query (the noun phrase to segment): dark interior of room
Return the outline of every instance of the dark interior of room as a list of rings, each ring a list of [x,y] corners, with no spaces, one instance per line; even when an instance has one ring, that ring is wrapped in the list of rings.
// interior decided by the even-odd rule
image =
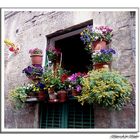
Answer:
[[[59,40],[55,42],[55,47],[59,47],[61,49],[62,55],[62,67],[67,70],[68,70],[72,73],[81,72],[88,72],[89,67],[91,64],[91,60],[90,62],[91,56],[84,48],[84,45],[82,41],[80,39],[80,34],[78,34],[73,36],[72,36]]]

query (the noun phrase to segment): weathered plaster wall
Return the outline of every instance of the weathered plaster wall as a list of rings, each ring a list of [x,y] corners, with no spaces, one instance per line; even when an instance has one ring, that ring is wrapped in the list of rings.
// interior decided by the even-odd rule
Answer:
[[[43,49],[45,54],[46,40],[45,36],[62,29],[64,29],[83,22],[93,19],[94,25],[108,25],[113,27],[114,33],[113,41],[110,45],[114,48],[119,52],[115,60],[112,65],[113,68],[120,71],[123,75],[127,76],[135,85],[135,34],[134,36],[135,28],[135,17],[129,12],[105,12],[71,11],[50,11],[40,12],[22,11],[15,14],[6,13],[5,20],[5,38],[9,38],[20,45],[21,51],[20,53],[9,61],[6,60],[7,55],[7,51],[5,50],[5,97],[5,128],[38,128],[38,115],[37,111],[39,106],[33,104],[29,105],[24,109],[20,111],[15,112],[12,108],[10,103],[8,99],[8,95],[10,90],[17,86],[28,82],[28,80],[24,74],[22,74],[22,69],[31,64],[30,57],[28,53],[29,49],[36,47]],[[131,103],[127,106],[120,112],[114,112],[116,111],[109,112],[108,110],[98,107],[95,108],[95,128],[105,128],[103,127],[111,128],[131,128],[135,127],[135,121],[134,98]]]

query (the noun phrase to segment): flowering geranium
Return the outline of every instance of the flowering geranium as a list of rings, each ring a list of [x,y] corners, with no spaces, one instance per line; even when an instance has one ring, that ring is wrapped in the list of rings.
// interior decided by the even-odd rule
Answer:
[[[101,26],[93,28],[92,24],[90,27],[88,24],[87,28],[86,28],[80,33],[81,37],[80,38],[84,43],[85,45],[86,43],[87,47],[89,47],[90,50],[92,43],[94,43],[96,41],[103,41],[103,40],[107,42],[108,43],[112,42],[111,41],[111,39],[113,35],[112,33],[113,29],[107,26]]]
[[[92,54],[92,59],[93,63],[107,63],[112,61],[113,59],[113,54],[115,54],[116,53],[114,49],[110,48],[111,49],[103,49],[96,51]]]
[[[43,53],[41,49],[37,48],[33,48],[35,49],[30,49],[29,52],[31,55],[42,55],[42,53]]]
[[[61,53],[61,52],[60,48],[55,48],[51,46],[48,46],[48,48],[46,50],[47,55],[49,60],[53,62],[56,60],[57,60],[57,58]]]

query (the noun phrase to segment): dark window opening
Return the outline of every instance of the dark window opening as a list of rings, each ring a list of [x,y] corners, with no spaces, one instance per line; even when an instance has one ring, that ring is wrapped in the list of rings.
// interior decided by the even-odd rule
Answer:
[[[82,41],[80,39],[80,34],[76,34],[78,35],[75,35],[59,40],[55,42],[55,47],[57,47],[61,48],[62,54],[62,65],[61,63],[62,68],[63,68],[71,72],[71,73],[82,72],[88,72],[89,69],[92,63],[91,62],[91,55],[84,49],[84,45]]]

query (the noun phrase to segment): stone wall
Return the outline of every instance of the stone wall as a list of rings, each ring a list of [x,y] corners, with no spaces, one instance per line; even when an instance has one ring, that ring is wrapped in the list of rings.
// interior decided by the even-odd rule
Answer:
[[[44,11],[38,12],[34,11],[18,11],[16,12],[5,12],[5,38],[9,38],[20,45],[21,50],[19,54],[11,59],[12,60],[7,61],[7,51],[5,48],[5,69],[4,73],[5,77],[4,83],[5,97],[5,128],[38,128],[38,124],[39,118],[38,113],[38,105],[32,104],[27,105],[23,110],[18,111],[14,111],[8,98],[9,91],[15,87],[22,84],[29,82],[25,75],[22,73],[22,69],[31,64],[29,55],[28,53],[29,49],[36,47],[43,49],[45,54],[46,43],[47,45],[46,36],[55,32],[84,22],[93,19],[93,25],[108,25],[112,27],[114,31],[113,41],[110,45],[118,51],[116,58],[112,65],[113,68],[120,71],[123,75],[128,77],[135,86],[135,23],[135,14],[132,12],[106,12],[78,11]],[[119,113],[114,111],[110,112],[108,110],[98,107],[95,108],[95,128],[135,128],[135,103],[133,98],[131,103],[127,106]]]

